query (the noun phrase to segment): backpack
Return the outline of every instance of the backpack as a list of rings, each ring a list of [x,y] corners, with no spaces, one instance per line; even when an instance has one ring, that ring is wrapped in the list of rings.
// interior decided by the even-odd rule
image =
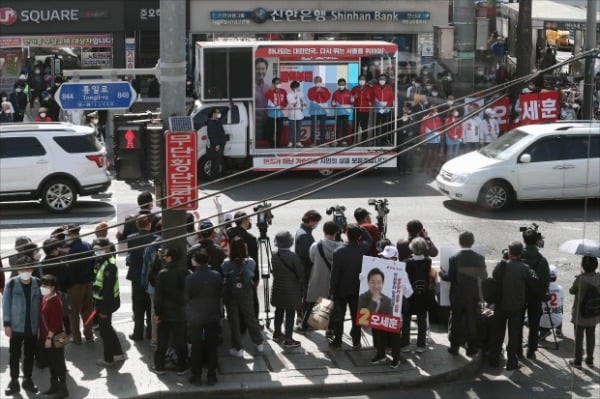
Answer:
[[[579,305],[580,315],[585,318],[589,318],[593,317],[600,316],[600,292],[596,286],[588,285],[587,289],[584,296],[581,300]]]
[[[250,287],[250,283],[246,276],[244,271],[245,261],[243,266],[239,266],[236,262],[230,261],[230,262],[234,267],[234,271],[231,273],[226,275],[225,280],[226,293],[228,294],[228,297],[236,299],[245,296],[249,291]]]

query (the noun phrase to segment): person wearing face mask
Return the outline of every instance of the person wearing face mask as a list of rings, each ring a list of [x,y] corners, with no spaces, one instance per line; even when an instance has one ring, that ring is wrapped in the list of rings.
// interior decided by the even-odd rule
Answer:
[[[184,293],[186,308],[187,332],[192,344],[191,355],[191,376],[188,382],[199,386],[202,382],[202,372],[203,364],[207,364],[207,379],[208,385],[215,385],[217,381],[216,377],[218,337],[220,333],[221,306],[223,283],[221,275],[209,266],[210,256],[206,248],[201,248],[192,254],[195,265],[194,274],[186,276]]]
[[[291,92],[287,94],[289,128],[288,135],[288,147],[293,147],[295,142],[295,146],[300,148],[304,146],[301,142],[302,138],[301,126],[304,118],[304,110],[306,106],[304,99],[304,95],[300,88],[300,83],[297,81],[292,81],[290,85]]]
[[[371,86],[367,85],[366,75],[363,74],[359,76],[359,84],[352,88],[353,103],[355,112],[354,123],[354,131],[358,136],[359,128],[361,133],[357,138],[360,142],[366,140],[368,135],[366,132],[368,128],[369,120],[370,110],[373,105],[373,92]]]
[[[3,123],[9,123],[13,122],[13,114],[11,111],[11,106],[10,102],[6,101],[1,102],[0,117],[0,124]]]
[[[30,122],[34,121],[39,114],[39,110],[41,106],[39,96],[33,96],[31,102],[28,102],[25,110],[25,114],[24,121],[28,121]]]
[[[440,145],[440,135],[442,127],[442,122],[435,107],[432,107],[420,124],[420,132],[423,148],[421,166],[424,172],[429,175],[434,175],[437,171],[439,161]]]
[[[396,141],[398,145],[404,144],[400,148],[401,151],[414,144],[410,139],[414,136],[416,129],[411,112],[411,107],[409,103],[405,101],[403,108],[401,117],[398,122],[398,128]],[[397,170],[399,175],[410,174],[411,172],[411,164],[410,151],[403,151],[397,158]]]
[[[348,144],[345,138],[349,136],[348,127],[348,119],[352,112],[352,107],[353,99],[351,91],[346,88],[346,81],[344,78],[338,79],[338,90],[335,91],[332,96],[331,105],[335,110],[336,124],[336,139],[343,138],[340,145],[344,146]]]
[[[265,97],[267,100],[267,115],[266,136],[272,148],[279,144],[279,138],[281,135],[283,128],[284,115],[283,111],[287,106],[288,104],[286,91],[282,88],[281,81],[277,76],[272,79],[272,88],[265,93]]]
[[[413,77],[411,81],[411,85],[406,89],[406,98],[408,102],[417,102],[416,98],[415,100],[415,95],[418,95],[423,94],[424,88],[423,90],[421,78],[417,77]]]
[[[379,78],[379,84],[373,87],[373,93],[376,110],[376,135],[379,136],[378,140],[381,145],[390,144],[392,139],[389,135],[383,136],[382,135],[390,131],[392,127],[390,122],[391,120],[392,111],[394,104],[394,93],[392,87],[387,82],[387,76],[382,74]]]
[[[462,129],[462,143],[464,143],[464,148],[465,152],[475,151],[479,147],[481,132],[481,119],[477,112],[469,118],[463,122]],[[475,103],[472,103],[467,106],[468,113],[472,113],[476,111],[479,105]]]
[[[92,284],[94,280],[94,267],[95,263],[93,259],[85,259],[92,255],[92,248],[90,244],[80,238],[80,227],[75,225],[65,226],[66,239],[65,241],[69,247],[69,279],[71,284],[68,292],[71,305],[70,317],[72,337],[72,341],[77,344],[81,344],[82,340],[79,319],[85,322],[92,310]],[[83,327],[86,342],[93,342],[94,337],[91,323]]]
[[[210,118],[207,122],[207,132],[209,140],[209,146],[207,150],[210,156],[211,162],[211,173],[210,178],[215,179],[220,177],[223,170],[223,161],[224,147],[226,143],[226,136],[222,121],[222,115],[219,108],[213,108],[210,114]]]
[[[15,266],[20,268],[17,276],[13,277],[7,282],[2,302],[3,310],[3,322],[5,335],[9,338],[9,363],[11,379],[5,391],[5,395],[10,396],[20,392],[19,380],[19,367],[22,349],[24,351],[23,364],[23,372],[24,378],[22,384],[23,389],[33,394],[37,393],[38,389],[32,380],[32,376],[39,324],[41,295],[39,279],[32,276],[33,269],[30,265],[30,260],[25,257],[20,257],[16,262]]]
[[[94,255],[98,257],[98,261],[99,267],[93,285],[93,296],[95,303],[95,310],[98,317],[100,335],[103,343],[103,357],[97,360],[98,366],[111,366],[117,361],[122,361],[126,358],[116,333],[112,325],[112,314],[120,308],[120,302],[118,272],[114,255],[110,254],[112,243],[106,238],[99,238],[93,241],[92,248],[94,251]]]
[[[57,294],[57,282],[55,276],[46,273],[41,279],[41,295],[43,296],[40,308],[41,318],[39,340],[43,349],[41,354],[47,362],[50,373],[50,386],[48,390],[41,392],[45,395],[53,395],[52,399],[60,399],[68,397],[69,393],[66,384],[66,368],[64,352],[64,347],[58,348],[54,346],[53,341],[54,335],[64,332],[64,327],[62,321],[63,305],[60,298]]]
[[[47,112],[48,112],[47,108],[43,107],[40,107],[39,110],[38,115],[35,119],[34,121],[37,122],[52,122],[52,118],[49,117]]]
[[[310,107],[311,127],[311,143],[315,145],[317,123],[318,121],[319,131],[319,144],[325,143],[327,130],[326,128],[327,112],[327,104],[331,96],[330,92],[324,84],[320,76],[316,76],[313,81],[315,85],[308,90],[307,96],[310,102],[309,109]]]
[[[99,115],[97,111],[93,111],[93,112],[87,114],[86,117],[86,121],[89,127],[90,127],[94,130],[94,134],[97,139],[103,143],[104,141],[104,136],[100,131],[98,126],[99,124]]]
[[[54,121],[59,121],[60,119],[61,108],[50,93],[49,91],[43,91],[40,96],[40,102],[41,106],[47,108],[47,113],[50,118]]]
[[[33,69],[33,73],[30,73],[27,81],[30,88],[31,94],[32,96],[38,94],[38,95],[43,91],[44,91],[46,87],[46,83],[43,76],[41,66],[37,64]]]
[[[303,265],[303,294],[302,296],[303,302],[306,306],[306,295],[308,282],[313,264],[310,258],[310,248],[315,240],[312,234],[313,230],[317,227],[322,218],[321,214],[312,208],[311,210],[306,211],[302,218],[302,221],[300,227],[295,233],[294,246],[294,251],[299,257]],[[298,317],[302,319],[302,312],[298,312]],[[302,308],[309,312],[311,308],[304,307]]]
[[[14,110],[13,118],[14,122],[22,122],[24,118],[25,111],[28,101],[27,95],[24,92],[24,87],[21,83],[17,82],[15,85],[14,90],[9,96],[9,100],[11,103]]]
[[[462,137],[462,124],[458,124],[458,125],[446,131],[446,160],[449,160],[457,156],[459,151]],[[446,126],[453,124],[458,121],[459,117],[459,112],[455,110],[451,111],[451,115],[446,118],[444,122]]]
[[[495,117],[495,113],[493,109],[486,109],[482,123],[482,137],[485,144],[490,143],[494,141],[498,138],[500,132],[499,123]]]

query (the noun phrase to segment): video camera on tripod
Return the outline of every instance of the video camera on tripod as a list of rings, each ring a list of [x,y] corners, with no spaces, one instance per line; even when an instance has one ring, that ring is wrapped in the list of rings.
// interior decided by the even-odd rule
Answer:
[[[261,238],[267,238],[266,234],[267,232],[268,226],[272,224],[273,215],[270,209],[272,205],[263,200],[263,203],[256,206],[253,209],[254,212],[257,213],[257,226],[261,235]]]
[[[520,232],[524,232],[528,230],[532,230],[535,232],[537,239],[537,247],[539,248],[543,248],[544,246],[544,238],[540,231],[539,230],[539,226],[535,223],[531,223],[531,226],[521,227],[519,229]]]
[[[369,199],[367,204],[374,206],[375,210],[377,213],[377,227],[382,238],[386,238],[387,226],[387,215],[389,212],[389,206],[388,208],[389,203],[387,199]]]
[[[347,220],[345,215],[346,207],[344,204],[338,204],[325,210],[327,215],[333,215],[333,222],[340,227],[341,231],[344,232],[347,226]]]

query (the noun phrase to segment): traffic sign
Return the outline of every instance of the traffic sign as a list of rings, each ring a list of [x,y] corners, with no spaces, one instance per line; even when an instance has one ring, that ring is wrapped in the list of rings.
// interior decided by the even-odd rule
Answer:
[[[84,82],[67,82],[62,84],[57,91],[54,98],[63,109],[125,109],[130,107],[137,97],[137,94],[129,82],[124,81],[120,82],[90,81]]]

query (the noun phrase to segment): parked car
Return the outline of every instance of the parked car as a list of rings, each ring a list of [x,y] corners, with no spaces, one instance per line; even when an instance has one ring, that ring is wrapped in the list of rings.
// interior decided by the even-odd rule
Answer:
[[[64,123],[16,123],[0,125],[0,201],[39,200],[50,212],[61,213],[69,211],[75,205],[78,195],[90,195],[105,191],[111,185],[111,178],[107,168],[108,164],[104,147],[96,138],[92,128]]]
[[[450,198],[455,200],[478,203],[485,208],[493,210],[502,210],[510,206],[513,201],[600,197],[600,122],[566,121],[557,123],[522,126],[507,133],[485,147],[450,160],[443,165],[436,179],[438,189]]]

